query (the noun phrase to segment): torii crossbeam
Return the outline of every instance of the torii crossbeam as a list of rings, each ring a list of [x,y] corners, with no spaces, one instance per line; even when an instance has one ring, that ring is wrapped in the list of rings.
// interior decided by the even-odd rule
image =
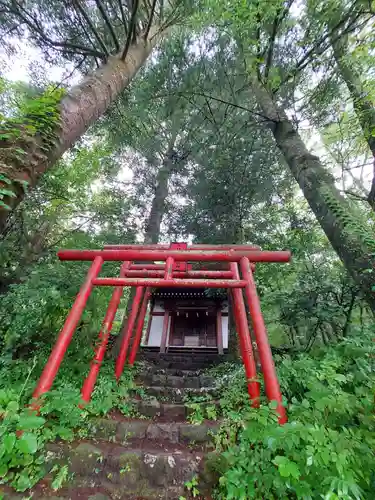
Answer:
[[[282,403],[282,397],[253,275],[256,262],[289,262],[291,255],[289,251],[262,251],[257,247],[246,245],[192,245],[188,247],[186,243],[173,243],[169,245],[108,245],[100,250],[59,250],[58,256],[60,260],[93,261],[91,266],[56,342],[33,394],[36,400],[43,394],[50,390],[94,286],[115,286],[99,335],[98,342],[88,375],[84,382],[81,393],[83,402],[89,402],[104,357],[116,312],[119,306],[124,286],[136,286],[136,291],[127,325],[122,333],[122,343],[116,363],[115,375],[118,380],[123,371],[135,326],[135,332],[128,360],[129,365],[133,365],[140,345],[144,322],[152,287],[178,287],[227,288],[232,297],[234,318],[247,380],[248,391],[252,406],[259,406],[260,391],[243,294],[244,291],[251,318],[254,335],[264,379],[265,390],[268,400],[277,402],[277,410],[280,424],[287,422],[285,409]],[[120,261],[121,265],[119,277],[98,278],[104,261]],[[228,262],[228,270],[192,270],[191,262]]]

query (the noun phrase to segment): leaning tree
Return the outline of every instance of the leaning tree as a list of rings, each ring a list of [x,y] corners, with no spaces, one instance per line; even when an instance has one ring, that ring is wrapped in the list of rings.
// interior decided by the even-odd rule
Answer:
[[[131,0],[126,2],[109,0],[88,1],[84,0],[63,1],[33,0],[27,3],[17,0],[0,0],[0,13],[2,42],[9,49],[16,35],[21,39],[26,36],[29,41],[44,52],[46,59],[55,63],[68,62],[78,68],[83,73],[87,73],[80,83],[64,94],[52,89],[23,106],[20,113],[12,118],[2,116],[0,143],[0,186],[2,197],[0,208],[0,231],[4,226],[10,209],[16,207],[24,197],[25,189],[34,187],[42,174],[62,156],[109,107],[129,84],[155,47],[170,30],[172,26],[178,23],[188,11],[190,1],[176,0],[165,2],[159,0],[147,1]]]
[[[304,100],[299,93],[302,84],[309,80],[311,84],[319,78],[319,59],[340,39],[348,34],[359,31],[370,23],[374,14],[364,2],[359,1],[346,6],[334,20],[333,25],[327,22],[332,14],[332,2],[313,1],[314,9],[308,9],[309,3],[302,3],[295,10],[292,0],[287,1],[275,0],[271,2],[264,0],[252,4],[251,8],[244,9],[242,1],[218,4],[207,0],[207,23],[215,25],[219,31],[226,31],[232,35],[232,53],[238,62],[238,71],[246,76],[247,107],[255,112],[260,125],[268,129],[292,174],[333,247],[363,294],[373,311],[375,311],[375,297],[373,291],[372,269],[374,265],[375,239],[368,232],[365,221],[358,212],[354,212],[350,203],[340,192],[336,185],[334,176],[317,155],[309,150],[298,128],[298,123],[302,117],[295,111],[296,103]]]

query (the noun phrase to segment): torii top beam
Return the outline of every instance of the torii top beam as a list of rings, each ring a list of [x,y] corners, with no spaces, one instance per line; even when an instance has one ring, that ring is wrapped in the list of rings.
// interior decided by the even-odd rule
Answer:
[[[60,250],[57,254],[60,260],[93,261],[96,257],[100,257],[105,261],[166,261],[168,257],[172,257],[176,261],[208,261],[217,262],[221,261],[232,262],[239,262],[242,257],[246,257],[252,262],[289,262],[291,257],[291,252],[287,251],[236,250],[222,251],[200,250]]]

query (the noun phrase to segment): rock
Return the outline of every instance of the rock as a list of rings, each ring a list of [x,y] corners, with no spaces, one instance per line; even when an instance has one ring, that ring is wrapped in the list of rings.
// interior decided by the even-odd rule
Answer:
[[[163,387],[166,385],[166,381],[167,379],[166,375],[160,374],[154,374],[152,378],[152,385],[154,386],[158,386]]]
[[[167,388],[158,386],[147,387],[146,391],[148,395],[153,397],[159,400],[162,398],[166,397],[168,394]]]
[[[168,484],[184,484],[188,480],[189,480],[198,472],[201,459],[201,456],[196,456],[192,454],[186,455],[169,454],[164,457],[165,465],[164,469],[165,479]]]
[[[145,453],[143,459],[143,477],[148,479],[151,486],[166,486],[166,477],[165,473],[166,469],[165,465],[166,463],[166,457],[162,455],[159,455],[151,453]]]
[[[118,423],[117,427],[117,431],[116,440],[124,444],[126,443],[128,439],[141,439],[145,438],[147,429],[149,424],[147,421],[135,420],[129,421],[123,421]]]
[[[101,449],[89,443],[80,443],[77,447],[71,450],[67,453],[68,457],[68,462],[70,459],[71,465],[69,466],[69,470],[80,475],[84,475],[91,472],[95,470],[100,470],[103,462],[103,454]]]
[[[171,423],[161,423],[159,424],[150,424],[147,430],[147,436],[146,434],[147,439],[154,440],[162,441],[166,440],[172,443],[179,443],[179,429],[178,425]]]
[[[83,442],[78,445],[74,450],[72,450],[74,453],[87,456],[87,457],[103,455],[101,449],[89,443]]]
[[[142,460],[142,456],[140,452],[133,452],[129,451],[129,452],[124,453],[119,456],[119,482],[124,485],[133,486],[137,484],[141,477],[141,473],[143,464]]]
[[[215,384],[215,380],[213,377],[205,375],[201,375],[199,378],[200,382],[200,386],[203,388],[204,387],[210,388],[215,387],[216,383]]]
[[[163,404],[163,415],[170,420],[179,419],[185,419],[186,415],[186,409],[185,405],[181,404]]]
[[[152,399],[144,401],[141,401],[138,407],[140,413],[143,415],[147,417],[151,417],[160,416],[162,412],[162,408],[160,403],[156,398],[152,398]]]
[[[200,382],[199,377],[192,376],[194,377],[186,377],[184,381],[184,387],[189,388],[194,388],[198,389],[200,386]]]
[[[180,433],[179,437],[181,442],[186,442],[184,443],[191,442],[200,443],[211,442],[212,440],[209,434],[210,427],[204,424],[197,425],[191,424],[180,424]]]
[[[96,419],[90,421],[88,425],[89,435],[95,438],[101,439],[105,439],[109,441],[113,441],[114,442],[116,438],[117,424],[116,420],[102,418]]]
[[[40,500],[66,500],[66,497],[56,496],[49,496],[47,497],[48,496],[40,498]],[[23,498],[22,496],[23,500],[25,499],[24,495]]]
[[[183,377],[177,376],[168,376],[167,379],[167,384],[172,387],[176,388],[180,388],[184,387],[184,381]]]

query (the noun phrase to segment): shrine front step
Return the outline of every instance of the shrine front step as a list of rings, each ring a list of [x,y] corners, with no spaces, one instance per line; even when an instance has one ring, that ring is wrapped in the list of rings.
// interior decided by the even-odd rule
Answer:
[[[188,352],[184,353],[169,353],[151,352],[143,351],[140,355],[140,359],[154,364],[159,368],[167,369],[186,370],[202,370],[223,362],[227,359],[226,355],[221,355],[210,353],[199,353],[189,354]]]
[[[215,434],[217,433],[218,423],[214,421],[209,421],[199,424],[192,424],[184,422],[156,422],[148,420],[126,419],[120,420],[104,418],[90,420],[88,427],[88,437],[92,440],[99,442],[104,442],[115,443],[131,447],[136,444],[138,447],[143,448],[151,445],[157,447],[163,447],[170,446],[180,448],[188,445],[192,450],[195,446],[201,450],[212,448]]]
[[[218,395],[218,390],[214,387],[207,387],[198,389],[188,388],[180,388],[164,386],[150,386],[144,388],[146,395],[157,398],[159,401],[172,402],[180,403],[188,401],[190,399],[215,399]]]
[[[184,421],[194,412],[193,408],[187,403],[175,403],[160,401],[156,398],[149,398],[151,399],[137,400],[132,401],[134,407],[140,415],[159,421],[173,421],[177,422]],[[194,404],[199,406],[202,414],[207,414],[206,407],[215,407],[215,411],[218,412],[220,403],[216,400],[209,401],[204,401]]]
[[[182,498],[187,498],[186,488],[182,486],[174,486],[158,488],[158,487],[148,490],[142,489],[142,496],[134,496],[133,493],[125,491],[123,486],[101,480],[100,484],[88,478],[77,477],[72,479],[67,487],[63,487],[57,491],[52,490],[47,481],[40,487],[36,487],[32,489],[32,498],[40,500],[132,500],[179,500]],[[15,493],[12,489],[5,486],[0,486],[0,492],[3,496],[4,500],[25,500],[25,494]]]
[[[178,485],[182,485],[200,471],[200,467],[204,455],[198,451],[166,449],[168,450],[161,450],[150,446],[146,449],[133,448],[119,445],[103,446],[99,444],[81,443],[75,446],[54,447],[54,463],[70,463],[70,469],[77,477],[89,477],[92,482],[100,486],[104,481],[114,485],[120,485],[124,487],[124,492],[138,496],[151,489]]]
[[[157,370],[161,373],[156,373],[151,370],[142,372],[137,378],[137,381],[147,386],[160,387],[167,387],[189,389],[202,389],[207,388],[209,389],[215,386],[215,380],[213,377],[206,375],[197,375],[197,371],[170,370],[163,372],[163,370]],[[168,373],[176,373],[176,375]]]
[[[163,449],[154,449],[151,445],[144,449],[134,448],[113,444],[106,444],[86,442],[48,445],[49,450],[48,455],[47,474],[42,487],[39,485],[20,496],[8,488],[0,487],[0,491],[6,500],[17,500],[27,497],[40,498],[59,498],[100,500],[119,499],[134,499],[155,500],[159,499],[176,500],[187,494],[184,484],[198,474],[201,478],[200,483],[201,492],[207,499],[209,495],[209,484],[204,478],[204,453],[187,449],[181,450],[170,447]],[[65,465],[69,465],[70,478],[63,489],[55,493],[50,486],[54,474],[49,473],[55,465]],[[91,491],[93,496],[87,494]]]

